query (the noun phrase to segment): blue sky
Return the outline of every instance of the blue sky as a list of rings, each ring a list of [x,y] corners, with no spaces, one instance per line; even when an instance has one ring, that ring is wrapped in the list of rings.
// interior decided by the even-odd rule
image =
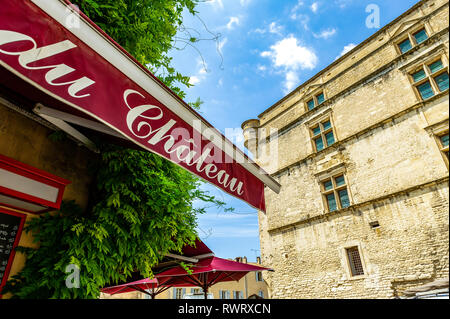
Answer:
[[[366,27],[366,19],[373,12],[366,12],[367,5],[376,4],[380,11],[380,27],[384,26],[414,5],[418,0],[299,0],[207,0],[197,6],[199,18],[184,14],[184,24],[190,35],[185,32],[179,32],[177,46],[184,50],[172,50],[173,66],[180,72],[191,77],[191,82],[196,86],[186,89],[188,102],[194,101],[199,97],[204,101],[200,114],[242,149],[241,122],[256,117],[266,109],[331,63],[340,55],[363,41],[379,29]],[[218,256],[226,258],[246,256],[253,262],[259,254],[258,220],[256,211],[246,204],[209,185],[205,185],[205,189],[235,209],[235,213],[225,213],[211,207],[206,214],[199,216],[199,235]],[[195,48],[185,45],[182,39],[190,36],[205,39],[195,44]]]

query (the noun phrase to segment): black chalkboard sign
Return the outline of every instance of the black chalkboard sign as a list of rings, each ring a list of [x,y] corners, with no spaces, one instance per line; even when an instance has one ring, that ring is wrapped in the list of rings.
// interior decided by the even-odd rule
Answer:
[[[14,257],[14,251],[19,241],[24,222],[26,215],[14,212],[4,209],[0,209],[0,293],[2,288],[6,282]]]

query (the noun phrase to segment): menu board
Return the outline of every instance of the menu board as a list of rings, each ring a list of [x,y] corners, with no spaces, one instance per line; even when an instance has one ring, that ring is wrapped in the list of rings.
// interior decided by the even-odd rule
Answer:
[[[14,250],[17,245],[18,244],[26,215],[14,212],[0,208],[0,291],[3,286],[6,282],[14,257]]]

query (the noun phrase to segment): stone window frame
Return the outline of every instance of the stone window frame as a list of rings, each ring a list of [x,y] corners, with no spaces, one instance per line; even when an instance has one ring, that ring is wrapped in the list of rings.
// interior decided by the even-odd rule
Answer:
[[[304,99],[304,107],[306,112],[312,111],[313,110],[324,104],[327,100],[327,96],[325,90],[321,89],[322,90],[317,90],[315,91]],[[321,95],[325,96],[323,102],[319,104],[318,102],[318,98],[317,97]],[[314,101],[314,107],[311,109],[309,109],[308,104],[310,101]]]
[[[204,289],[200,288],[192,288],[191,291],[192,294],[202,294],[203,292],[202,290]]]
[[[222,299],[230,299],[230,294],[229,290],[220,290],[219,293],[219,298]]]
[[[429,99],[423,99],[418,88],[421,85],[427,82],[429,82],[432,88],[434,94],[433,96],[449,91],[449,88],[441,92],[434,78],[446,72],[448,75],[449,71],[449,61],[447,57],[444,53],[439,52],[439,53],[432,56],[427,59],[414,64],[414,65],[409,67],[404,71],[408,74],[408,78],[410,82],[418,101],[425,101]],[[439,70],[432,74],[429,66],[439,60],[442,62],[443,68]],[[421,70],[425,70],[425,78],[422,79],[416,82],[412,76]]]
[[[182,299],[183,297],[183,288],[175,288],[174,292],[175,294],[174,299]]]
[[[407,54],[417,46],[426,41],[433,35],[432,31],[428,23],[423,23],[409,30],[402,36],[397,40],[396,39],[394,47],[395,45],[396,52],[400,55]],[[427,35],[427,40],[424,41],[420,43],[417,43],[416,38],[413,36],[420,31],[424,29]],[[411,45],[411,49],[403,53],[400,48],[400,44],[404,42],[405,40],[409,40]]]
[[[322,151],[328,148],[333,145],[337,144],[339,140],[336,133],[335,125],[332,114],[331,109],[329,111],[325,112],[318,117],[305,123],[307,125],[311,143],[313,153],[317,153]],[[324,148],[321,150],[317,150],[317,145],[316,147],[315,139],[317,139],[318,135],[314,135],[313,129],[319,125],[321,128],[320,135],[324,144]],[[327,145],[325,135],[329,133],[329,132],[333,132],[334,143],[330,145]],[[331,129],[323,130],[322,129],[323,128],[322,124],[328,121],[331,123]]]
[[[351,241],[347,242],[339,248],[340,257],[341,259],[341,263],[344,269],[347,280],[358,280],[367,278],[369,274],[366,264],[366,258],[360,242],[358,241]],[[359,248],[358,249],[359,255],[364,274],[362,275],[353,276],[352,274],[350,262],[348,258],[347,250],[355,247]]]
[[[449,166],[449,145],[445,146],[442,143],[442,136],[449,135],[449,130],[447,129],[446,131],[439,134],[440,135],[435,135],[439,148],[444,158],[447,165],[447,169]]]
[[[263,281],[263,276],[262,272],[258,271],[256,273],[255,271],[255,276],[256,282],[263,282],[264,280]]]
[[[321,179],[320,186],[322,197],[324,204],[325,211],[330,212],[335,212],[350,207],[352,204],[350,199],[350,195],[348,189],[348,184],[346,174],[342,173],[337,173],[325,179]],[[345,207],[342,206],[341,199],[339,192],[345,190],[347,194],[349,205]],[[333,194],[336,205],[336,209],[331,211],[328,200],[327,196]],[[344,180],[344,184],[340,186],[336,185],[336,179],[343,176]],[[326,190],[324,184],[331,181],[333,187],[329,190]]]
[[[234,290],[233,293],[233,299],[244,299],[244,296],[243,291],[239,290]]]
[[[441,141],[441,137],[447,134],[449,134],[449,120],[447,117],[447,119],[429,126],[425,129],[435,141],[438,148],[448,169],[450,168],[448,155],[449,153],[449,146],[445,147],[442,143]]]
[[[333,212],[334,213],[350,207],[354,204],[352,193],[350,187],[349,179],[348,179],[346,170],[345,163],[341,163],[325,171],[321,172],[315,174],[318,184],[321,195],[323,208],[324,213],[329,213]],[[326,196],[331,191],[324,191],[323,183],[330,179],[332,180],[333,186],[333,191],[343,189],[344,186],[334,187],[334,177],[344,176],[345,185],[349,202],[349,206],[344,208],[340,207],[340,201],[339,197],[335,194],[335,199],[337,203],[337,210],[331,212],[328,207],[328,202]]]

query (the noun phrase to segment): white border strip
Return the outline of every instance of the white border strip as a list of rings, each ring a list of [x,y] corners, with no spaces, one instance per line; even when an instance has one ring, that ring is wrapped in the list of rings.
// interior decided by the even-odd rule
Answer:
[[[60,0],[30,0],[63,26],[74,35],[142,88],[158,100],[192,127],[194,127],[194,121],[201,121],[201,125],[200,129],[203,136],[212,141],[215,145],[229,156],[235,160],[276,193],[279,193],[281,186],[271,177],[267,174],[261,173],[260,168],[254,163],[250,159],[246,159],[243,152],[222,136],[212,131],[210,127],[197,117],[154,79],[150,76],[106,38],[72,9]],[[77,28],[71,28],[68,17],[73,14],[79,15],[81,23]],[[203,131],[208,128],[212,136],[204,136]],[[225,148],[219,141],[226,142]]]

